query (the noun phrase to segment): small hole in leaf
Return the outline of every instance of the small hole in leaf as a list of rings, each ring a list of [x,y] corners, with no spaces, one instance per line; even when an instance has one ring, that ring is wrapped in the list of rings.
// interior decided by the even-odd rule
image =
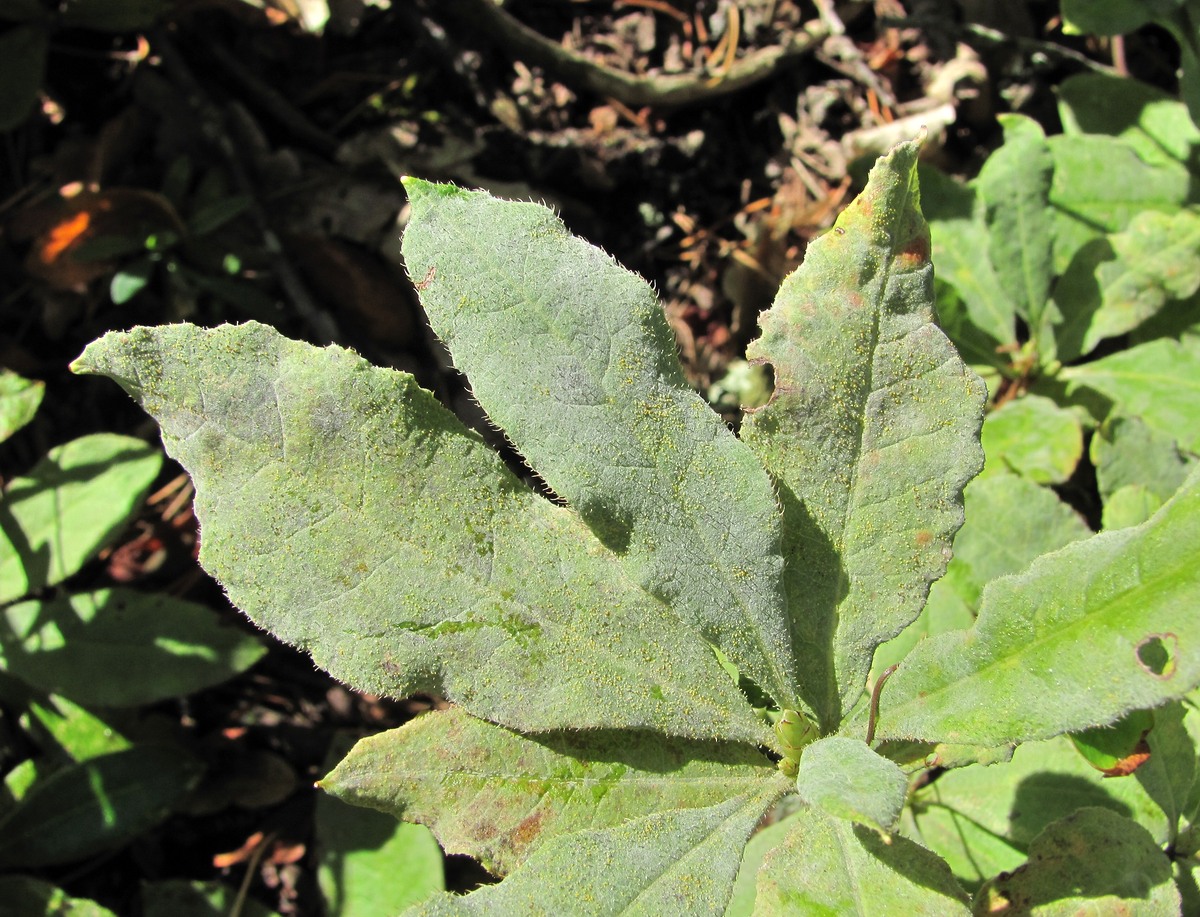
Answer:
[[[1178,639],[1174,633],[1150,634],[1138,644],[1136,651],[1139,664],[1149,673],[1164,680],[1173,677],[1176,667],[1176,655],[1178,648]]]

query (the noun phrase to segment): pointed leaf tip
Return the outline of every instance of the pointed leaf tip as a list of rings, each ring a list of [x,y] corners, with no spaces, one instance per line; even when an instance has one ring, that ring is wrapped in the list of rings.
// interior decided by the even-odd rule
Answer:
[[[898,144],[872,168],[866,189],[839,217],[833,230],[810,244],[803,265],[785,280],[771,309],[760,316],[761,336],[748,347],[748,358],[772,364],[775,375],[774,399],[745,420],[742,436],[777,480],[783,505],[788,606],[807,639],[795,648],[803,681],[801,694],[829,730],[860,697],[874,649],[913,620],[925,604],[931,582],[944,573],[952,537],[963,522],[962,489],[983,465],[978,438],[987,391],[934,322],[929,230],[920,212],[916,169],[918,142]]]

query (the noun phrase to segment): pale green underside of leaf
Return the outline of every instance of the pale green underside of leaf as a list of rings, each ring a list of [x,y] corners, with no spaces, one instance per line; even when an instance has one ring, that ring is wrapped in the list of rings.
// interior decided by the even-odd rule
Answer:
[[[501,884],[485,887],[464,897],[441,895],[405,912],[406,917],[433,917],[535,915],[553,916],[576,914],[600,917],[611,915],[717,917],[725,913],[748,835],[780,793],[776,783],[754,793],[740,795],[715,805],[644,816],[610,827],[582,831],[549,840]]]
[[[844,818],[886,832],[894,827],[903,807],[907,789],[907,778],[896,763],[880,756],[861,740],[831,735],[806,747],[800,761],[796,784],[797,793],[803,801],[839,818]]]
[[[1200,618],[1194,612],[1200,597],[1200,568],[1196,563],[1200,534],[1200,473],[1193,473],[1182,490],[1144,525],[1094,536],[1037,559],[1025,573],[994,580],[985,588],[977,624],[970,630],[929,639],[916,647],[882,692],[879,736],[991,746],[1035,739],[1111,722],[1127,710],[1152,707],[1183,695],[1200,683]]]
[[[943,860],[914,842],[897,836],[886,840],[873,830],[810,808],[799,811],[789,821],[793,825],[785,840],[767,855],[758,875],[754,917],[830,917],[875,917],[888,914],[940,917],[968,914],[966,896]]]
[[[919,210],[915,171],[916,143],[900,144],[873,168],[867,190],[840,216],[835,229],[809,246],[804,265],[786,280],[771,310],[761,315],[762,337],[750,346],[749,357],[773,365],[776,388],[772,402],[747,417],[742,436],[777,479],[785,515],[785,582],[799,640],[801,695],[828,730],[861,695],[874,648],[913,621],[926,601],[930,583],[944,573],[951,538],[962,522],[961,489],[983,464],[978,438],[986,389],[932,321],[932,278],[927,230]]]
[[[400,818],[429,825],[447,853],[465,853],[478,859],[491,871],[502,876],[513,870],[534,850],[555,836],[580,830],[618,825],[629,818],[679,808],[699,808],[759,789],[767,781],[787,782],[758,750],[747,745],[700,743],[635,731],[616,737],[612,732],[578,732],[545,734],[534,740],[470,716],[457,707],[418,718],[405,726],[360,741],[320,785],[346,801],[387,811]]]
[[[182,325],[112,334],[89,346],[74,368],[108,375],[123,385],[161,424],[165,448],[192,474],[203,535],[201,563],[225,586],[234,602],[264,628],[310,652],[319,665],[362,690],[396,696],[431,690],[452,698],[476,714],[516,728],[647,728],[671,734],[762,741],[765,733],[705,643],[689,638],[666,609],[623,576],[616,560],[573,515],[525,489],[489,448],[405,374],[373,367],[341,347],[319,349],[286,339],[265,325],[249,324],[208,330]]]
[[[33,591],[58,583],[73,574],[115,538],[134,515],[162,465],[162,454],[154,447],[131,437],[102,433],[82,437],[52,449],[27,475],[11,479],[0,502],[0,605]]]
[[[497,200],[486,194],[408,178],[405,182],[413,212],[403,240],[404,256],[434,330],[447,345],[483,408],[557,494],[566,499],[605,544],[621,555],[632,575],[722,650],[784,707],[795,706],[795,663],[781,580],[780,514],[769,479],[756,459],[686,382],[666,318],[649,284],[582,239],[571,236],[556,215],[540,205]]]
[[[1200,337],[1187,335],[1181,341],[1162,339],[1148,342],[1083,365],[1064,369],[1060,375],[1070,388],[1085,386],[1101,393],[1114,402],[1114,415],[1137,416],[1154,429],[1177,438],[1181,447],[1192,452],[1200,452]]]
[[[1011,903],[1013,911],[1055,917],[1072,917],[1081,913],[1166,915],[1181,914],[1179,892],[1172,880],[1171,862],[1142,826],[1106,808],[1083,808],[1048,826],[1030,845],[1030,862],[1011,873],[1004,873],[982,891],[987,900],[998,898]]]

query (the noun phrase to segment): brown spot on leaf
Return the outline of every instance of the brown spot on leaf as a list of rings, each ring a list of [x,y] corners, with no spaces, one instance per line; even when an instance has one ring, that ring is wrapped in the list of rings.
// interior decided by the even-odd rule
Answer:
[[[512,832],[511,837],[513,844],[519,847],[526,847],[540,836],[546,814],[545,810],[539,810],[528,816],[520,822]]]
[[[930,236],[926,233],[918,233],[910,238],[902,249],[895,254],[899,267],[907,269],[915,269],[923,266],[929,262],[930,256]]]

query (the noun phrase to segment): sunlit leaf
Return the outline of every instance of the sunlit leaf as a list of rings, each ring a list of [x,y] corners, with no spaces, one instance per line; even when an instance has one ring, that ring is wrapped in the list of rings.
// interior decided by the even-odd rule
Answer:
[[[362,690],[399,696],[428,691],[452,698],[478,715],[523,729],[630,727],[683,735],[764,741],[764,730],[706,644],[680,631],[678,619],[626,577],[614,555],[593,538],[570,510],[555,506],[520,483],[492,450],[404,373],[373,367],[349,351],[290,342],[268,327],[252,323],[207,330],[181,325],[107,335],[87,349],[76,369],[109,374],[127,388],[162,425],[164,447],[189,470],[197,489],[195,507],[204,533],[200,559],[240,608],[276,635],[310,652],[318,663]]]
[[[833,231],[809,245],[804,265],[784,282],[773,308],[761,316],[762,335],[748,350],[749,357],[773,365],[776,389],[772,402],[748,416],[742,434],[777,480],[785,514],[788,603],[797,624],[802,696],[824,725],[834,724],[862,693],[874,648],[913,620],[926,602],[930,583],[945,571],[950,540],[962,522],[961,491],[981,465],[978,433],[985,393],[983,383],[964,365],[932,319],[932,281],[928,232],[920,213],[915,178],[916,144],[900,144],[874,167],[867,190],[840,217]]]
[[[874,830],[825,814],[817,809],[805,809],[790,818],[787,838],[767,855],[759,872],[754,914],[758,917],[802,917],[813,915],[862,915],[897,914],[942,917],[968,914],[965,894],[943,860],[914,842],[899,836],[884,839]]]
[[[659,811],[708,805],[757,789],[765,780],[780,780],[773,764],[754,748],[743,745],[712,745],[637,733],[622,739],[619,754],[612,751],[613,735],[582,732],[544,735],[535,741],[452,709],[420,718],[400,728],[362,740],[320,785],[345,801],[376,808],[431,826],[446,852],[470,854],[499,875],[510,872],[547,839],[584,828],[617,825],[631,817]]]
[[[80,593],[49,600],[31,600],[0,609],[0,661],[9,673],[45,691],[63,694],[77,701],[104,706],[132,706],[188,694],[219,683],[247,669],[266,653],[266,647],[258,639],[228,624],[222,624],[210,608],[162,594],[149,594],[127,589],[108,589],[90,593]]]
[[[497,200],[488,195],[410,178],[404,182],[414,210],[402,242],[406,260],[433,328],[449,348],[483,408],[557,494],[569,501],[602,541],[621,556],[640,583],[667,602],[783,706],[794,706],[796,673],[791,629],[781,588],[780,515],[770,480],[756,459],[685,381],[670,327],[651,287],[598,249],[569,234],[562,222],[544,207]]]
[[[7,369],[0,369],[0,442],[6,440],[33,418],[41,402],[44,392],[44,383],[26,379]]]
[[[808,747],[801,758],[797,780],[797,792],[801,799],[831,815],[888,832],[894,827],[904,803],[908,779],[895,763],[880,756],[859,739],[832,736],[818,741]]]
[[[134,438],[112,434],[92,434],[53,449],[24,476],[11,479],[0,502],[0,603],[11,601],[33,590],[56,584],[77,571],[117,536],[133,516],[161,467],[162,455],[156,448]]]
[[[483,888],[465,897],[437,896],[404,913],[409,917],[431,917],[435,915],[486,915],[518,913],[613,915],[655,917],[671,914],[722,916],[730,899],[746,839],[777,795],[771,790],[737,796],[716,805],[645,816],[615,826],[582,831],[549,840],[503,883]]]
[[[995,746],[1109,723],[1131,709],[1148,708],[1185,695],[1200,682],[1200,655],[1192,651],[1200,641],[1200,617],[1179,612],[1200,602],[1200,569],[1195,562],[1200,536],[1200,473],[1194,472],[1180,492],[1144,525],[1096,535],[1040,557],[1026,572],[992,581],[984,590],[977,624],[970,630],[938,636],[920,643],[887,684],[882,697],[879,736]]]
[[[1164,434],[1177,438],[1181,447],[1192,452],[1200,452],[1200,337],[1186,336],[1182,341],[1160,339],[1122,350],[1092,362],[1062,370],[1061,377],[1072,388],[1083,386],[1098,391],[1114,403],[1113,416],[1139,417],[1149,426]]]

